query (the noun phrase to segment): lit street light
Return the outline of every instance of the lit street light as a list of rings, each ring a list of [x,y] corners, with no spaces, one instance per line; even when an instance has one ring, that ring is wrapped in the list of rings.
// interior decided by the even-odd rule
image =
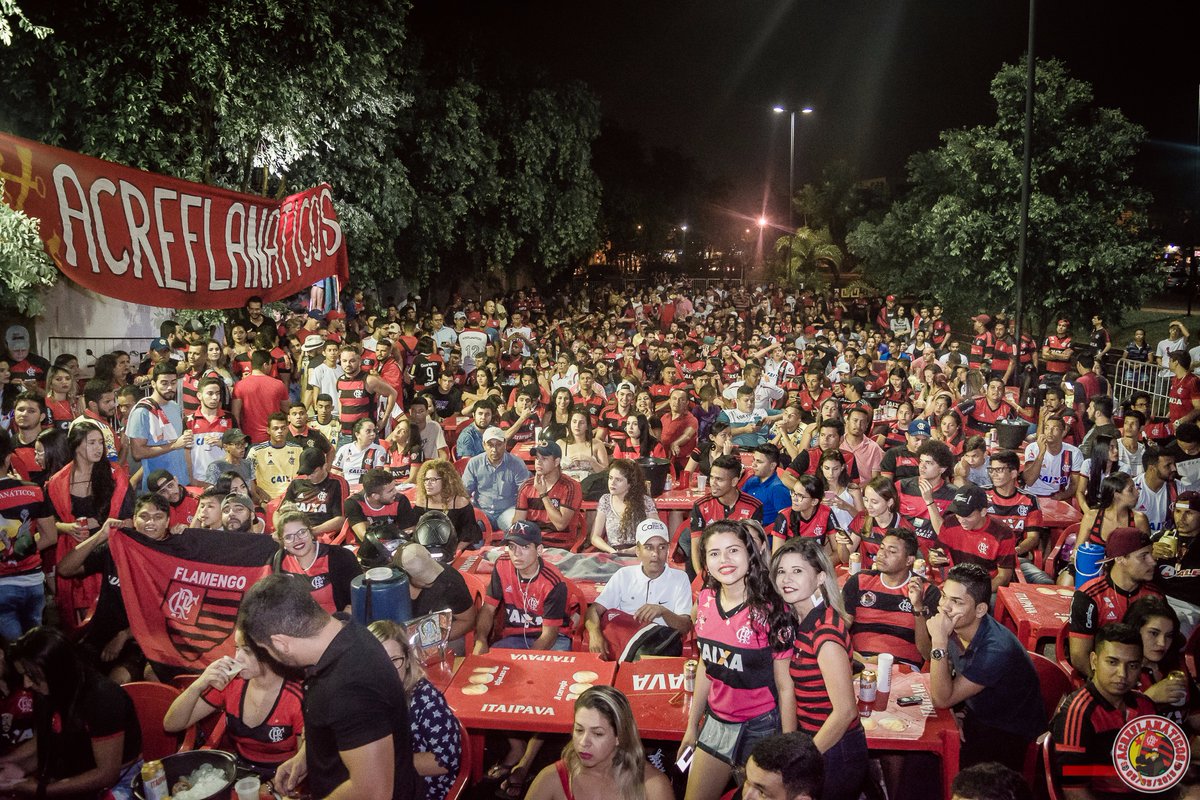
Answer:
[[[788,219],[788,242],[786,267],[790,269],[791,245],[795,230],[793,215],[795,151],[795,132],[796,110],[790,109],[777,105],[772,109],[776,114],[788,113],[790,118],[789,170],[789,191],[787,203]],[[800,113],[808,115],[813,113],[813,108],[805,106],[799,109]]]
[[[680,225],[682,244],[681,267],[686,272],[686,233],[689,227],[685,224]]]

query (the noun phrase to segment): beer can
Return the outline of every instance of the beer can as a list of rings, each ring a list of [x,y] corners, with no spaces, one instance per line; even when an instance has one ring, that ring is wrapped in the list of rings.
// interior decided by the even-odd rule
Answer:
[[[876,672],[870,669],[866,669],[860,674],[859,681],[858,709],[861,717],[869,717],[872,711],[872,707],[877,695],[877,687]]]
[[[914,574],[923,578],[926,577],[926,563],[924,559],[919,558],[914,560],[912,567],[912,571]]]
[[[143,797],[147,800],[164,800],[169,794],[165,769],[161,761],[157,760],[144,762],[141,771],[143,790]]]
[[[694,693],[698,664],[696,660],[692,659],[685,662],[683,666],[683,679],[684,691],[689,694]]]

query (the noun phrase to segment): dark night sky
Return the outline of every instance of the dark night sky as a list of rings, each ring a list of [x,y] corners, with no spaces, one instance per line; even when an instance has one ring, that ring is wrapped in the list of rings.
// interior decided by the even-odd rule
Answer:
[[[557,78],[584,80],[601,99],[604,113],[643,135],[648,144],[673,146],[696,159],[704,172],[732,179],[740,201],[753,204],[769,179],[784,189],[787,179],[787,118],[770,112],[774,103],[811,104],[817,113],[797,119],[797,186],[819,177],[821,166],[838,157],[851,163],[861,177],[901,177],[909,154],[936,146],[938,131],[988,122],[995,117],[987,83],[1003,63],[1021,60],[1026,41],[1027,3],[1019,0],[823,0],[815,2],[741,0],[677,2],[615,0],[477,3],[418,0],[414,34],[430,19],[462,31],[479,32],[504,54]],[[1145,0],[1118,3],[1105,0],[1042,0],[1038,5],[1036,53],[1063,58],[1072,74],[1093,84],[1098,104],[1118,107],[1150,132],[1139,178],[1167,205],[1194,204],[1199,71],[1195,33],[1200,18],[1194,0]]]

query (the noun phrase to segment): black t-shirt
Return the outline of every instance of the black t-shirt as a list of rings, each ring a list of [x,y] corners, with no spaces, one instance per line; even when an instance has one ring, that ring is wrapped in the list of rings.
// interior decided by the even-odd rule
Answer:
[[[348,779],[348,772],[338,752],[352,750],[391,736],[394,756],[393,800],[424,798],[424,786],[413,765],[409,715],[406,692],[383,646],[362,626],[348,621],[325,650],[317,664],[309,670],[305,688],[304,720],[307,749],[309,790],[315,798],[323,798]]]
[[[121,760],[122,764],[129,763],[140,755],[142,748],[141,728],[132,701],[126,692],[110,679],[95,673],[86,673],[78,701],[64,716],[51,709],[46,699],[34,696],[38,750],[49,755],[49,777],[58,780],[78,775],[96,768],[91,741],[124,733]]]
[[[1157,565],[1154,581],[1154,585],[1167,596],[1194,605],[1200,605],[1200,543],[1180,537],[1177,558],[1160,560]]]
[[[438,385],[424,390],[433,404],[436,415],[442,419],[457,415],[463,410],[463,404],[461,392],[457,386],[452,386],[448,392],[443,393]]]
[[[422,589],[413,603],[413,616],[418,617],[448,608],[455,614],[463,613],[473,605],[473,598],[461,573],[452,568],[443,568],[440,574],[430,586]]]
[[[330,520],[343,514],[343,504],[341,483],[334,476],[328,476],[324,481],[314,484],[318,494],[315,499],[308,502],[290,501],[309,516],[309,520],[314,526],[318,526]]]
[[[83,564],[83,576],[102,575],[101,586],[95,611],[81,641],[85,644],[100,650],[119,632],[129,627],[129,622],[120,592],[120,580],[108,544],[104,543],[94,548],[86,557]]]

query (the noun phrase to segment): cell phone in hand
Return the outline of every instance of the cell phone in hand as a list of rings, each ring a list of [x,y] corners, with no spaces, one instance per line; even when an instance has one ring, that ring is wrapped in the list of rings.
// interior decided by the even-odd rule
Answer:
[[[687,772],[692,762],[694,754],[694,747],[688,746],[684,751],[677,761],[676,765],[680,772]]]

